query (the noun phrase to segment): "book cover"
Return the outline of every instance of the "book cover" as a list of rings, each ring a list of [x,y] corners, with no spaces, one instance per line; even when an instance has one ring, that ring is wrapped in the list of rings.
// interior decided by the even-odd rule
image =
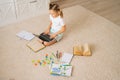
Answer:
[[[27,46],[35,52],[37,52],[42,49],[46,47],[41,43],[39,42],[37,38],[34,38],[34,39],[30,41],[27,45]]]

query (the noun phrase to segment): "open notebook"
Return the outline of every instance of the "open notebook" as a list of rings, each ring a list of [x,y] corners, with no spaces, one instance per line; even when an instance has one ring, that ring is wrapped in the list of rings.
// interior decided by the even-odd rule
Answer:
[[[41,43],[37,40],[39,39],[35,37],[35,38],[28,43],[27,46],[35,52],[37,52],[42,49],[46,47]]]
[[[59,76],[71,76],[72,72],[72,66],[71,65],[67,65],[57,64],[52,64],[50,71],[51,76],[52,75]]]
[[[23,31],[20,32],[16,34],[16,35],[22,39],[28,40],[28,41],[32,40],[35,36],[31,33],[23,30]]]

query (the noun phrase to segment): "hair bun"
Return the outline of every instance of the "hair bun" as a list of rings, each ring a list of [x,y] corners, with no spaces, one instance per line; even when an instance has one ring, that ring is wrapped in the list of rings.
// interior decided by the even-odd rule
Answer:
[[[48,5],[52,7],[55,6],[59,7],[59,5],[55,3],[51,3]]]
[[[49,10],[52,10],[50,9],[55,10],[59,11],[60,9],[59,5],[55,3],[50,3],[49,6]]]
[[[49,7],[52,7],[54,5],[51,3],[50,2]]]

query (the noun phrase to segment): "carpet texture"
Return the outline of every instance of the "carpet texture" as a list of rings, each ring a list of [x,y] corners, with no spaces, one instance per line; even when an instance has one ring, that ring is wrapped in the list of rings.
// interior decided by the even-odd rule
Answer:
[[[59,42],[40,51],[36,53],[35,53],[29,49],[26,45],[29,41],[24,40],[17,37],[16,38],[16,33],[20,32],[21,30],[25,30],[34,33],[38,34],[44,31],[45,30],[49,23],[49,17],[48,13],[32,18],[28,20],[7,26],[5,26],[0,28],[0,80],[96,80],[119,80],[120,78],[120,27],[116,25],[102,17],[96,14],[95,14],[88,10],[80,6],[77,5],[72,7],[66,8],[63,10],[64,14],[64,18],[67,26],[67,31],[66,31],[63,39]],[[70,77],[52,76],[50,75],[48,66],[34,66],[32,62],[32,60],[43,59],[44,55],[47,53],[49,54],[58,50],[62,52],[67,52],[72,54],[73,52],[73,46],[78,45],[85,44],[83,43],[87,43],[91,46],[92,52],[92,56],[87,57],[83,56],[75,56],[72,60],[71,65],[73,65],[73,69],[72,76]]]

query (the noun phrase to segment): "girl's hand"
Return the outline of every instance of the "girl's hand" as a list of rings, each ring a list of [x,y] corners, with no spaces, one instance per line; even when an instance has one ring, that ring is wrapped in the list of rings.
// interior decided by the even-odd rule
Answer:
[[[51,39],[56,37],[58,35],[55,34],[51,34],[50,37]]]

